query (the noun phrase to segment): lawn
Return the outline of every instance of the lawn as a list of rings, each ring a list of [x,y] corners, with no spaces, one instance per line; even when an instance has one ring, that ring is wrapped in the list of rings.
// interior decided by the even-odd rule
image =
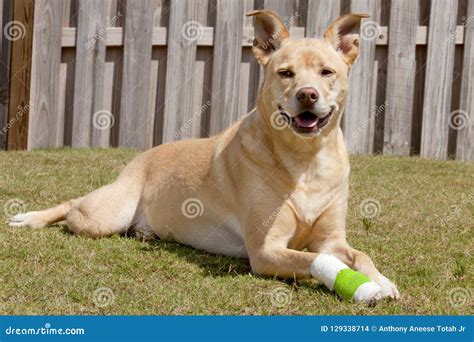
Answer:
[[[383,301],[374,307],[342,302],[314,280],[280,280],[252,275],[247,261],[212,255],[177,244],[159,241],[145,242],[124,236],[95,240],[70,235],[61,223],[41,230],[7,227],[8,216],[20,210],[38,210],[84,194],[113,180],[126,163],[136,155],[138,151],[119,149],[61,149],[0,153],[0,296],[0,314],[272,314],[297,315],[347,314],[473,314],[473,291],[472,257],[474,214],[474,164],[469,163],[375,156],[353,156],[352,163],[348,223],[348,240],[354,246],[370,255],[381,272],[397,284],[402,297],[399,301]]]

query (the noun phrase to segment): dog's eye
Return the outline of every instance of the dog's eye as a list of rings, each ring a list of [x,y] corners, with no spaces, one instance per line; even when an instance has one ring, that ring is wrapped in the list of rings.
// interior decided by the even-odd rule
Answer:
[[[322,69],[320,73],[321,73],[322,76],[327,77],[332,76],[335,72],[329,69]]]
[[[279,75],[284,78],[290,78],[294,76],[294,73],[290,70],[282,70],[278,72]]]

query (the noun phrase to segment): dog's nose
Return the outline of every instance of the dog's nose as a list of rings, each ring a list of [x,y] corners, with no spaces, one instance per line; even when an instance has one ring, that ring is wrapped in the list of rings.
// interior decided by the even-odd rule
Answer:
[[[319,94],[317,90],[315,88],[311,87],[304,87],[300,89],[299,89],[296,95],[297,100],[303,105],[306,106],[310,106],[317,102],[319,98]]]

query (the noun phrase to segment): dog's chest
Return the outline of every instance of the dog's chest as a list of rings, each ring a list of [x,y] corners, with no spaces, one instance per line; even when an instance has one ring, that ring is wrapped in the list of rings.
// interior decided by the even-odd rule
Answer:
[[[309,189],[302,189],[294,191],[290,198],[290,202],[294,210],[297,217],[307,225],[312,225],[315,221],[328,206],[332,198],[331,194],[327,192],[317,191]]]
[[[295,190],[289,197],[289,201],[297,217],[302,224],[310,226],[314,224],[318,217],[324,212],[337,196],[341,195],[345,179],[341,173],[333,172],[330,176],[323,172],[308,172],[300,176],[296,185]]]

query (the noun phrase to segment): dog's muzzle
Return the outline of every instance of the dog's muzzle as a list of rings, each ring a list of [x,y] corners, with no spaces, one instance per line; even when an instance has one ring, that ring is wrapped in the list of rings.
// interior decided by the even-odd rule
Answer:
[[[324,117],[319,117],[315,114],[309,111],[305,111],[301,113],[294,117],[290,116],[280,105],[279,107],[280,113],[288,124],[292,126],[298,133],[317,133],[324,127],[328,124],[333,113],[334,109],[333,107]]]

